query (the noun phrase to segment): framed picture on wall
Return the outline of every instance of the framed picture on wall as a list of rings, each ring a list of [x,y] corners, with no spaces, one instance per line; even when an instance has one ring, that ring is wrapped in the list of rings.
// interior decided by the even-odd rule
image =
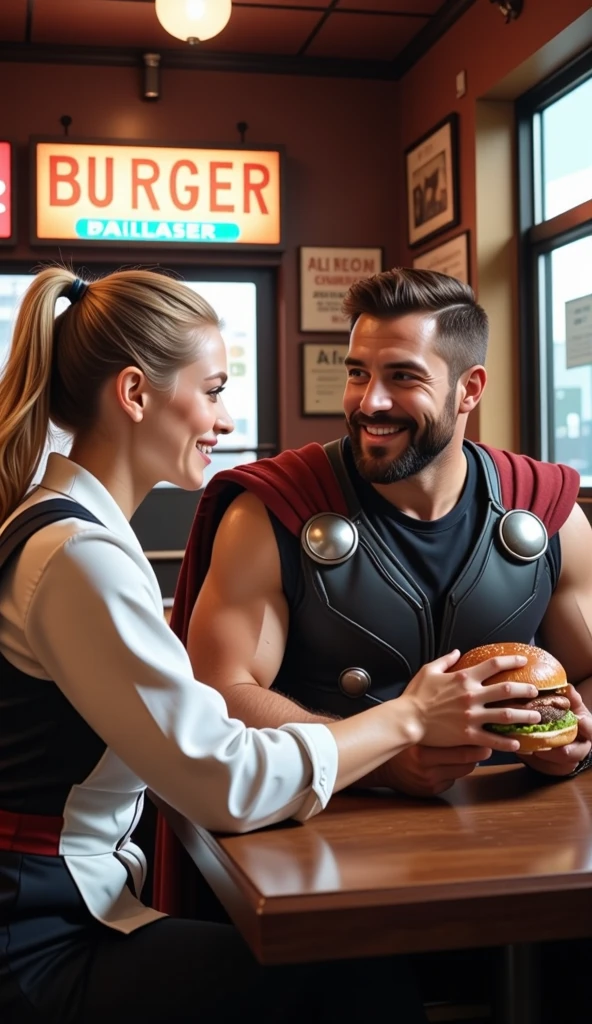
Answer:
[[[466,284],[470,284],[469,245],[469,232],[467,231],[413,258],[413,268],[437,271],[454,277]]]
[[[408,245],[413,247],[458,224],[460,219],[459,195],[458,148],[458,115],[453,112],[405,151],[408,234]]]
[[[301,344],[301,411],[303,416],[343,416],[343,397],[346,381],[344,362],[349,347],[347,342],[320,342],[306,341]]]
[[[360,279],[378,273],[382,270],[382,248],[360,247],[352,248],[336,247],[304,246],[300,248],[299,262],[300,332],[331,333],[349,333],[349,325],[342,312],[342,302],[350,286]]]

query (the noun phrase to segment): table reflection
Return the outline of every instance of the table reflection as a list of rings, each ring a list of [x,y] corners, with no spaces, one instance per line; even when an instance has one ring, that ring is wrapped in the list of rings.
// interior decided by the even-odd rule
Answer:
[[[265,898],[285,896],[343,892],[400,891],[404,902],[423,888],[438,885],[461,889],[468,882],[503,886],[508,880],[522,878],[527,888],[545,885],[545,880],[590,870],[592,863],[592,833],[589,804],[577,780],[550,783],[522,766],[479,769],[439,798],[422,800],[390,794],[344,795],[320,815],[301,825],[290,823],[243,837],[226,837],[220,842]]]

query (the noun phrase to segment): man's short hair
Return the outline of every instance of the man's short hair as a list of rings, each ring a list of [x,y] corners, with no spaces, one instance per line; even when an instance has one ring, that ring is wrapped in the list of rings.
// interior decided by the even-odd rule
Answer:
[[[432,314],[437,321],[436,352],[448,363],[450,384],[455,384],[461,374],[471,366],[484,364],[486,355],[489,331],[487,314],[477,302],[471,287],[450,276],[434,271],[405,268],[395,268],[355,282],[344,298],[343,309],[352,329],[360,315],[365,314],[380,319],[400,317],[413,313]]]

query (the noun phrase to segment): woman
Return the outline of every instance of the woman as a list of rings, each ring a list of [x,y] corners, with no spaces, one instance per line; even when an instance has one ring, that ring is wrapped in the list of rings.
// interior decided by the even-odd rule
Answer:
[[[485,707],[485,701],[534,696],[535,689],[523,684],[481,685],[492,672],[521,665],[523,658],[498,659],[463,674],[452,671],[457,651],[424,668],[401,697],[347,721],[258,731],[229,718],[220,694],[194,680],[186,651],[164,622],[159,586],[128,522],[137,506],[160,479],[190,490],[199,488],[216,436],[233,428],[220,397],[226,378],[224,347],[216,314],[205,301],[174,279],[145,271],[120,271],[88,285],[64,269],[50,268],[39,273],[23,300],[0,393],[0,558],[0,901],[0,1015],[3,1022],[182,1021],[201,1016],[222,1021],[253,1009],[266,1019],[326,1018],[329,1013],[360,1020],[381,977],[392,991],[394,966],[365,960],[357,1010],[354,965],[343,965],[348,984],[339,983],[339,966],[261,971],[231,928],[165,918],[139,902],[144,862],[130,838],[141,811],[146,784],[191,820],[213,829],[242,832],[292,816],[302,820],[322,809],[333,791],[343,788],[412,743],[481,744],[512,751],[517,743],[482,731],[485,722],[536,722],[536,713]],[[74,435],[70,458],[51,453],[41,485],[27,493],[43,452],[50,421]],[[394,995],[400,1021],[422,1021],[422,1011],[401,979]],[[63,295],[72,304],[55,319],[55,302]]]

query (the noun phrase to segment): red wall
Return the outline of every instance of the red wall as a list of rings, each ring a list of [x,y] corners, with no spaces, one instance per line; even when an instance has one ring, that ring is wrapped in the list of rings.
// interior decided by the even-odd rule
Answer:
[[[62,134],[60,115],[71,115],[70,137],[115,137],[193,143],[238,143],[237,121],[248,122],[247,144],[284,144],[287,157],[285,228],[286,249],[280,276],[280,441],[283,447],[297,446],[312,440],[324,441],[342,433],[341,419],[301,419],[296,250],[299,245],[364,245],[385,247],[387,266],[395,260],[396,182],[398,123],[394,83],[186,71],[162,71],[162,98],[154,104],[140,100],[141,72],[130,68],[0,64],[0,95],[14,98],[0,112],[0,134],[18,141],[20,174],[19,247],[0,256],[36,261],[59,256],[45,247],[34,252],[28,243],[27,139],[30,134]],[[119,248],[112,253],[114,262],[155,262],[154,250],[126,252]],[[78,254],[85,264],[92,263],[88,248]],[[165,251],[161,263],[171,264],[176,257]],[[103,248],[96,258],[108,261],[112,254]],[[187,261],[186,251],[177,258]],[[207,262],[207,254],[195,257]]]

